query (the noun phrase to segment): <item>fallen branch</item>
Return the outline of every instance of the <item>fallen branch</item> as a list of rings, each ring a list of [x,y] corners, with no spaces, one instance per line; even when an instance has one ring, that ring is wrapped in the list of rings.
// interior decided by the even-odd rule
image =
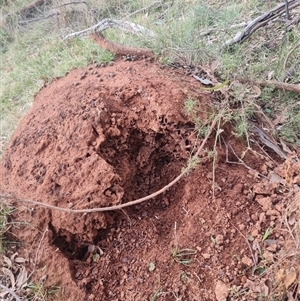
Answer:
[[[299,94],[300,92],[300,84],[291,84],[275,81],[265,80],[261,81],[257,80],[250,80],[242,78],[241,78],[237,80],[242,83],[249,83],[254,85],[258,85],[262,87],[272,87],[275,89],[297,93]]]
[[[241,22],[243,23],[235,24],[234,24],[230,26],[225,28],[221,28],[215,27],[208,28],[204,30],[199,33],[199,36],[204,36],[208,35],[213,32],[216,31],[227,31],[229,29],[238,28],[242,27],[247,26],[248,23],[246,22]]]
[[[22,203],[27,203],[51,209],[69,213],[84,213],[101,212],[117,210],[121,209],[141,203],[151,199],[165,192],[180,180],[184,176],[188,174],[194,167],[188,165],[175,179],[165,186],[159,190],[149,195],[139,199],[122,204],[106,207],[86,209],[73,209],[65,208],[43,203],[37,201],[26,199],[18,198],[12,195],[0,194],[0,198],[9,199]],[[198,149],[194,156],[189,160],[195,161],[204,147],[206,143],[214,129],[215,126],[222,116],[217,115],[214,119],[211,125],[207,134]]]
[[[95,25],[84,30],[72,33],[64,37],[66,38],[63,39],[70,39],[74,37],[80,37],[85,36],[92,33],[100,33],[109,28],[115,28],[125,31],[123,32],[131,33],[139,35],[146,35],[152,38],[155,37],[155,33],[147,29],[142,26],[135,23],[106,18]]]
[[[238,32],[235,37],[225,42],[222,47],[223,49],[226,48],[233,46],[235,44],[244,42],[247,38],[248,38],[256,31],[260,28],[264,26],[287,11],[286,8],[286,3],[284,3],[271,10],[256,18],[248,24],[242,32]],[[300,5],[300,2],[297,0],[289,0],[291,1],[287,1],[288,6],[289,10],[290,10]]]

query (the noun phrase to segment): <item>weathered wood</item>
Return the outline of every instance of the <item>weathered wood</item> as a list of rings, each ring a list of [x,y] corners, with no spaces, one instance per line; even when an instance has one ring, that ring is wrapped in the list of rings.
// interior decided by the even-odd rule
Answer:
[[[235,44],[244,42],[247,38],[248,38],[256,31],[260,28],[268,24],[268,23],[281,15],[286,12],[286,4],[284,3],[256,18],[248,24],[242,32],[238,32],[235,37],[225,42],[222,47],[223,49],[226,48],[233,46]],[[296,7],[300,5],[300,2],[297,0],[292,0],[288,1],[288,6],[289,10]]]

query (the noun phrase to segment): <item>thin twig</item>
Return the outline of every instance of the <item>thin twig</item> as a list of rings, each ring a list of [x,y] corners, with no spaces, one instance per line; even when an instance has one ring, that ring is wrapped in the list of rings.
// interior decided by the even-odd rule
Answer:
[[[243,165],[246,169],[250,170],[256,174],[262,177],[267,178],[267,177],[260,173],[255,170],[246,164],[236,153],[230,144],[227,144],[223,138],[224,145],[225,143],[226,151],[226,163],[234,164],[238,164]],[[238,160],[238,162],[230,161],[229,162],[228,155],[228,145],[232,152]]]
[[[214,148],[213,153],[214,151],[213,160],[213,164],[212,181],[212,196],[214,200],[215,198],[215,191],[216,181],[215,177],[216,177],[215,173],[216,169],[216,163],[218,155],[217,150],[217,142],[218,136],[220,133],[220,125],[221,119],[219,119],[217,129],[217,135],[216,133],[214,144]]]
[[[188,174],[193,168],[192,166],[187,166],[175,179],[165,186],[159,190],[149,195],[139,199],[122,204],[105,207],[86,209],[73,209],[65,208],[43,203],[37,201],[26,199],[18,198],[12,195],[4,194],[0,194],[0,198],[9,199],[19,202],[24,203],[28,203],[36,205],[54,210],[70,213],[84,213],[101,212],[117,210],[144,202],[153,198],[161,194],[166,191],[179,181],[182,177]],[[221,117],[219,114],[214,119],[211,125],[207,134],[198,149],[195,155],[190,160],[196,160],[201,152],[214,129],[214,128]]]
[[[238,28],[247,26],[248,23],[246,22],[241,22],[243,23],[235,24],[234,24],[228,27],[224,28],[220,28],[214,27],[208,28],[204,30],[199,33],[199,36],[204,36],[208,35],[212,32],[217,31],[221,32],[223,31],[227,31],[229,29]]]
[[[0,283],[0,288],[1,288],[6,291],[15,298],[16,301],[22,301],[18,295],[9,288]]]
[[[22,284],[23,286],[25,282],[30,279],[33,274],[35,273],[38,259],[38,256],[42,243],[43,240],[47,231],[48,231],[48,227],[45,228],[47,229],[45,229],[39,242],[39,244],[36,250],[35,256],[33,269],[27,278],[27,280]]]
[[[79,4],[85,4],[88,8],[88,6],[87,2],[83,1],[74,1],[72,2],[64,3],[60,5],[53,7],[51,8],[54,9],[55,9],[70,5]]]
[[[257,263],[257,262],[253,253],[253,251],[248,239],[246,237],[239,229],[232,224],[231,224],[239,233],[245,240],[249,248],[252,258],[254,266],[253,266],[252,270],[252,274],[253,276],[255,269],[256,271]]]
[[[288,53],[285,59],[283,69],[284,71],[288,71],[286,70],[287,68],[287,63],[291,55],[295,50],[296,49],[300,46],[300,43],[299,43],[295,45]]]

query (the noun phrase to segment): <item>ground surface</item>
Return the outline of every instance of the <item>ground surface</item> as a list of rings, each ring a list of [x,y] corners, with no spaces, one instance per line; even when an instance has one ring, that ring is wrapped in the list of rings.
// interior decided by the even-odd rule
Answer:
[[[215,174],[215,198],[212,193],[213,171],[211,159],[203,158],[195,170],[165,193],[145,203],[117,211],[86,214],[71,214],[25,204],[14,213],[17,226],[12,228],[15,238],[23,244],[18,250],[19,255],[26,259],[28,271],[34,270],[33,279],[45,279],[46,286],[57,285],[61,287],[59,300],[222,300],[230,294],[233,299],[235,286],[250,290],[249,280],[256,272],[253,268],[258,264],[250,251],[248,237],[262,247],[264,234],[269,227],[275,228],[285,202],[279,191],[280,180],[287,179],[286,168],[291,172],[289,178],[296,182],[299,166],[278,167],[279,180],[264,179],[280,160],[273,155],[274,160],[248,151],[244,158],[245,163],[257,172],[250,171],[243,165],[226,162],[225,145],[230,145],[239,156],[245,151],[245,145],[232,134],[229,127],[225,125],[221,143],[217,145],[218,156]],[[166,70],[147,60],[119,61],[107,66],[91,65],[82,70],[75,70],[46,86],[37,94],[32,108],[25,117],[12,137],[1,162],[2,191],[11,193],[18,197],[31,199],[65,208],[82,209],[115,205],[143,197],[163,187],[178,175],[195,147],[202,141],[196,143],[193,124],[184,111],[184,101],[188,98],[198,99],[203,120],[215,100],[211,94],[201,92],[198,82],[180,69]],[[284,237],[274,234],[273,245],[268,252],[278,252],[284,243]],[[237,162],[235,155],[230,150],[228,161]],[[213,150],[213,138],[206,147]]]

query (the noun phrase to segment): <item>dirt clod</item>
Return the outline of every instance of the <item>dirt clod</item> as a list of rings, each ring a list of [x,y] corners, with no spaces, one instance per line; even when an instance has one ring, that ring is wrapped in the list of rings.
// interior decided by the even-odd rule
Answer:
[[[226,300],[228,295],[229,295],[229,289],[228,285],[221,281],[217,281],[215,288],[215,293],[217,301],[222,301]]]

